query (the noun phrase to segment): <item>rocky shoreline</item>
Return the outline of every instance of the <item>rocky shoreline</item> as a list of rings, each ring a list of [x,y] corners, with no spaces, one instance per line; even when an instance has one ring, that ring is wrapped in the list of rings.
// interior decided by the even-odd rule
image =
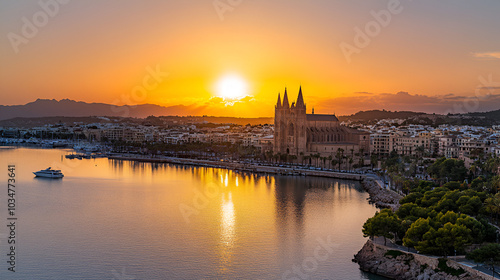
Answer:
[[[372,273],[392,279],[401,280],[436,280],[440,279],[447,280],[468,280],[489,279],[487,275],[451,260],[441,259],[397,250],[372,242],[372,240],[368,240],[360,251],[354,257],[353,261],[359,264],[361,270]]]
[[[400,207],[399,201],[404,197],[391,190],[383,188],[375,179],[368,177],[363,181],[363,188],[368,192],[370,196],[369,201],[379,208],[391,208],[394,212]]]

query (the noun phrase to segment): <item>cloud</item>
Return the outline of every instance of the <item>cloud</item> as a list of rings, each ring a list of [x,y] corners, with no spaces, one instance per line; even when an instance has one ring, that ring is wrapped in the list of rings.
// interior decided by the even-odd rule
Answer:
[[[415,94],[404,91],[392,93],[357,92],[340,96],[331,97],[308,95],[304,96],[309,114],[314,107],[316,113],[344,115],[354,114],[360,111],[375,110],[410,111],[439,114],[490,111],[500,109],[500,89],[495,82],[487,82],[477,88],[475,92],[465,95],[459,95],[452,93],[440,95]],[[180,108],[179,115],[204,115],[246,117],[268,117],[274,115],[275,95],[270,99],[251,96],[246,96],[237,100],[230,100],[219,97],[212,97],[208,99],[201,99]]]
[[[355,94],[364,95],[371,95],[374,93],[366,92],[355,92]]]
[[[335,112],[340,115],[347,114],[352,114],[364,110],[382,110],[382,109],[394,111],[414,111],[419,112],[444,114],[449,113],[461,113],[496,110],[500,109],[500,94],[493,94],[490,92],[483,92],[480,94],[465,96],[451,94],[433,96],[418,94],[413,94],[401,91],[397,93],[374,93],[370,94],[362,93],[356,93],[339,97],[319,100],[310,100],[309,103],[315,107],[316,112],[321,113],[330,113]]]
[[[479,87],[479,89],[490,90],[500,90],[500,87],[491,86],[487,86],[485,87]]]
[[[485,52],[481,53],[473,53],[472,55],[477,58],[481,58],[496,59],[500,59],[500,52]]]
[[[196,115],[230,116],[237,117],[267,117],[272,116],[274,112],[274,108],[273,104],[269,104],[260,100],[259,100],[252,96],[246,96],[239,99],[231,100],[220,97],[212,97],[205,101],[190,105],[188,107],[185,114]]]

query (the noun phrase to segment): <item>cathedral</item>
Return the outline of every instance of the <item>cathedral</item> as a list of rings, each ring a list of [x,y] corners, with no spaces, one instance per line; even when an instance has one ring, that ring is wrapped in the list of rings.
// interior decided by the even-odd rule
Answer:
[[[320,114],[314,114],[314,108],[311,114],[307,114],[301,87],[299,90],[297,101],[290,104],[289,103],[286,87],[282,101],[279,93],[277,103],[275,107],[274,132],[274,143],[273,147],[274,153],[286,154],[298,156],[306,156],[319,153],[321,157],[335,156],[340,149],[344,150],[344,155],[369,155],[370,133],[354,129],[341,125],[338,119],[335,115]]]

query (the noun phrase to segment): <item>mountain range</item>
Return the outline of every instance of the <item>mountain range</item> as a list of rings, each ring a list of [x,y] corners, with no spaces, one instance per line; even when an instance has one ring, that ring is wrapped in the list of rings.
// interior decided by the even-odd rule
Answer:
[[[119,106],[102,103],[89,103],[64,99],[58,101],[54,99],[37,99],[36,101],[28,103],[24,105],[14,105],[10,106],[0,105],[0,120],[4,120],[19,117],[27,118],[60,116],[71,117],[102,116],[144,118],[153,115],[157,116],[176,115],[185,115],[189,111],[187,106],[180,105],[167,107],[150,104],[146,104],[131,106],[127,105]]]
[[[24,105],[11,105],[13,106],[0,105],[0,126],[16,127],[15,126],[29,127],[52,123],[72,121],[87,122],[101,122],[104,120],[97,117],[138,118],[146,118],[150,116],[180,116],[199,115],[199,109],[192,106],[184,106],[182,105],[166,107],[152,104],[145,104],[132,106],[128,105],[119,106],[102,103],[89,103],[64,99],[58,101],[54,99],[37,99],[36,101],[28,103]],[[272,124],[274,119],[269,117],[255,118],[222,117],[206,116],[191,117],[194,121],[216,123],[232,123],[241,125]]]
[[[68,117],[84,117],[95,116],[118,117],[143,118],[150,116],[178,116],[195,115],[197,111],[188,106],[180,105],[167,107],[158,105],[151,104],[133,105],[135,106],[126,105],[118,106],[110,104],[100,103],[89,103],[65,99],[58,101],[54,99],[37,99],[36,101],[28,103],[24,105],[0,105],[0,121],[18,118]],[[440,118],[450,119],[450,116],[423,113],[407,111],[400,111],[371,110],[367,111],[361,111],[352,115],[338,117],[342,121],[350,120],[352,121],[371,122],[382,119],[400,119],[429,118],[433,119]],[[500,124],[500,110],[494,110],[496,111],[471,113],[453,116],[462,119],[477,119],[484,124]],[[226,121],[231,121],[235,123],[246,123],[247,118],[223,118],[219,117],[211,121],[219,123]],[[272,118],[252,118],[250,123],[272,123]]]

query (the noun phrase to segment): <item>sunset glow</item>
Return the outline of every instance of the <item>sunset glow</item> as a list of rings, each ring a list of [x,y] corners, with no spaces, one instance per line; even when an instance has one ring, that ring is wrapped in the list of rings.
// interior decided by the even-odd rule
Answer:
[[[272,116],[277,95],[286,86],[297,91],[301,84],[309,106],[319,113],[349,114],[371,109],[408,110],[442,113],[475,94],[477,88],[489,88],[489,99],[481,99],[475,111],[495,110],[500,106],[499,37],[494,35],[500,23],[497,15],[500,5],[499,1],[389,1],[385,0],[363,1],[233,1],[223,11],[215,9],[211,1],[146,1],[124,0],[118,3],[91,0],[67,2],[54,7],[46,22],[38,22],[46,11],[35,1],[3,1],[0,5],[0,32],[5,38],[0,43],[0,56],[4,67],[0,67],[0,91],[3,97],[0,105],[18,105],[33,102],[38,98],[59,100],[67,98],[77,101],[136,105],[145,103],[178,108],[174,115],[208,115],[249,117]],[[388,2],[400,3],[388,12]],[[158,75],[157,70],[169,75]]]
[[[234,74],[230,74],[223,77],[217,82],[217,96],[232,100],[237,99],[244,97],[248,94],[248,86],[246,81],[239,76]]]

